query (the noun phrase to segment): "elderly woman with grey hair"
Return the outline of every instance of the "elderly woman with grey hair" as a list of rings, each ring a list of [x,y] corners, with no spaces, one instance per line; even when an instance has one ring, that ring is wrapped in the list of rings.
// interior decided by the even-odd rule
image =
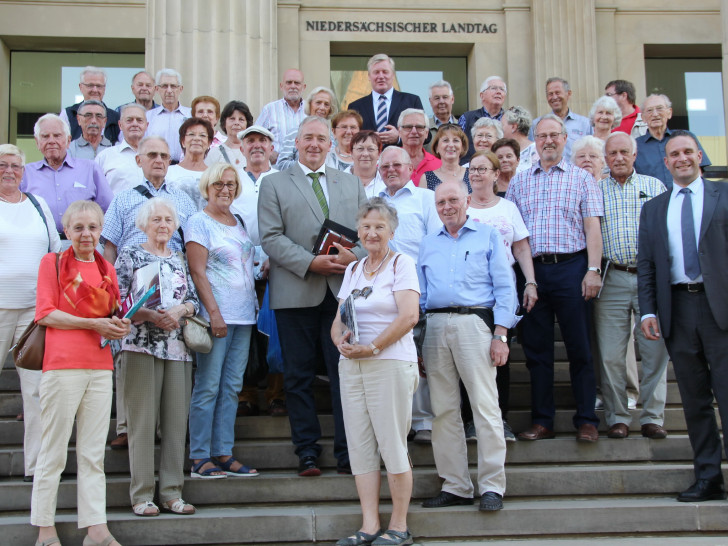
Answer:
[[[614,99],[612,97],[604,95],[595,101],[590,110],[588,116],[594,131],[594,136],[604,141],[614,129],[621,124],[622,116],[621,110]]]
[[[591,173],[597,182],[608,175],[609,171],[606,165],[604,157],[604,141],[594,136],[588,135],[581,138],[574,143],[572,147],[570,160],[575,165]]]
[[[490,151],[494,142],[504,136],[503,127],[500,121],[486,117],[482,117],[476,121],[471,130],[471,134],[475,151]]]
[[[515,140],[520,147],[519,157],[519,161],[516,172],[529,169],[538,157],[536,153],[535,143],[528,138],[529,133],[532,125],[532,117],[529,111],[523,107],[519,106],[512,106],[505,111],[501,121],[503,128],[504,137]]]
[[[304,103],[304,113],[308,116],[314,115],[329,120],[339,111],[338,103],[335,94],[331,89],[319,85],[310,92]],[[285,136],[282,145],[275,167],[279,170],[287,169],[297,162],[298,158],[298,152],[295,146],[295,139],[297,135],[297,128]],[[334,138],[332,134],[332,142],[334,142]]]
[[[411,424],[413,395],[418,385],[417,353],[411,328],[418,322],[420,289],[414,261],[406,255],[393,252],[388,248],[398,224],[397,211],[378,196],[363,204],[357,215],[358,236],[369,255],[348,265],[338,296],[340,307],[331,329],[331,338],[341,354],[339,366],[341,397],[351,468],[354,475],[363,515],[363,524],[356,533],[337,542],[337,546],[354,546],[364,544],[412,544],[412,537],[407,526],[407,515],[413,484],[411,465],[407,445],[407,437]],[[387,531],[382,531],[378,509],[381,476],[380,455],[385,464],[392,501],[392,511]],[[355,308],[358,339],[351,330],[351,316],[342,318],[342,308]]]
[[[184,341],[182,329],[186,318],[195,315],[199,308],[198,297],[182,252],[173,252],[167,244],[180,225],[174,203],[165,198],[156,197],[148,200],[140,207],[136,217],[136,227],[147,235],[147,241],[141,244],[122,247],[115,264],[122,299],[144,289],[137,272],[148,268],[158,275],[160,299],[152,308],[143,307],[135,313],[130,333],[121,341],[121,351],[124,401],[127,409],[127,420],[131,479],[130,494],[134,514],[144,517],[159,515],[159,509],[152,500],[155,492],[154,456],[157,421],[161,432],[159,479],[159,499],[164,510],[183,515],[193,514],[196,508],[182,500],[181,493],[184,482],[184,464],[186,429],[192,382],[192,356]]]
[[[33,319],[35,312],[36,288],[40,261],[47,252],[58,252],[62,248],[52,214],[43,198],[19,191],[19,186],[24,173],[25,155],[22,150],[11,144],[2,144],[0,148],[0,370],[11,345],[16,343]],[[23,451],[25,481],[32,481],[41,442],[40,402],[39,389],[42,375],[40,371],[17,368],[21,389],[25,430]]]

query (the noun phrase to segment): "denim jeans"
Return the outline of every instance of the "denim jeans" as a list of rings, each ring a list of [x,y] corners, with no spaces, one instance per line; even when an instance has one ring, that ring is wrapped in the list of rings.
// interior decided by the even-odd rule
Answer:
[[[232,455],[235,421],[238,403],[238,394],[242,388],[244,374],[248,357],[252,325],[227,325],[227,336],[223,338],[213,338],[213,349],[207,354],[197,353],[197,367],[191,401],[189,422],[190,442],[190,459],[197,459]]]

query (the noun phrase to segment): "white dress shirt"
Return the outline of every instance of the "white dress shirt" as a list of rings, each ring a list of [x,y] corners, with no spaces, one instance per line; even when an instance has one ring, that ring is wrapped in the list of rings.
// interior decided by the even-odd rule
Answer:
[[[673,184],[667,211],[667,224],[669,253],[671,258],[670,265],[670,276],[672,284],[683,283],[696,283],[703,282],[702,274],[695,279],[691,279],[685,274],[683,252],[681,222],[683,201],[685,196],[679,192],[683,188],[677,184]],[[687,186],[692,192],[691,200],[696,241],[696,247],[699,242],[699,238],[702,220],[704,197],[704,186],[702,178],[699,177]]]
[[[327,185],[325,170],[325,164],[320,166],[318,170],[314,171],[309,168],[298,161],[298,164],[303,171],[306,179],[312,187],[313,179],[307,174],[315,172],[319,173],[319,182],[322,188],[327,204],[331,205],[330,204],[329,195]]]
[[[394,89],[390,88],[387,92],[383,94],[386,98],[386,117],[389,121],[389,117],[393,94]],[[375,125],[377,121],[377,114],[379,107],[379,97],[383,95],[373,90],[372,91],[372,98],[373,102]],[[398,122],[395,120],[395,124]],[[389,123],[387,120],[387,124]]]

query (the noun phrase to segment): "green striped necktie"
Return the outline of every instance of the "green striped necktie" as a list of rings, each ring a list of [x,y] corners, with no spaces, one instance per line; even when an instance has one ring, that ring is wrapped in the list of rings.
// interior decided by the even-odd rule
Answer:
[[[307,174],[312,180],[312,187],[316,197],[326,218],[330,217],[329,216],[329,208],[321,185],[319,181],[320,173],[316,172],[312,172]]]

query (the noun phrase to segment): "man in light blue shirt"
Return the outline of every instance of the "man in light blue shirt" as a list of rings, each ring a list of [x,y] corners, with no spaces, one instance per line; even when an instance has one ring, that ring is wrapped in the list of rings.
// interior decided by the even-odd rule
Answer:
[[[499,233],[489,226],[475,222],[466,216],[470,200],[465,184],[458,182],[446,182],[437,187],[435,194],[436,209],[444,225],[439,231],[426,236],[420,246],[418,269],[421,293],[420,305],[427,312],[427,328],[423,348],[424,363],[429,381],[432,405],[435,414],[432,443],[438,474],[444,479],[441,494],[422,503],[425,508],[473,504],[473,485],[469,475],[465,437],[460,411],[459,379],[466,385],[473,412],[478,444],[478,479],[481,511],[500,511],[505,490],[504,466],[506,450],[501,413],[498,404],[495,367],[505,365],[508,355],[507,330],[517,324],[517,295],[511,270]]]
[[[585,136],[593,134],[593,128],[590,121],[587,117],[572,112],[569,107],[569,103],[572,93],[568,81],[559,77],[552,77],[547,80],[546,85],[546,96],[548,104],[552,108],[552,112],[563,120],[567,133],[567,141],[564,150],[563,157],[571,158],[571,148],[574,142]],[[534,141],[534,129],[542,118],[540,117],[533,122],[529,138]]]
[[[411,179],[413,167],[410,156],[404,149],[392,146],[384,150],[380,157],[378,170],[386,189],[378,194],[397,210],[399,223],[390,246],[396,251],[402,252],[417,262],[421,243],[425,235],[438,231],[443,226],[435,208],[434,191],[415,186]],[[421,378],[413,398],[412,419],[412,429],[415,433],[414,439],[415,443],[430,443],[433,418],[428,384],[426,378]]]
[[[179,98],[183,89],[181,74],[172,69],[166,68],[157,72],[155,92],[159,94],[163,104],[146,112],[148,124],[146,136],[160,136],[165,139],[169,147],[172,161],[176,163],[182,159],[183,154],[179,137],[179,129],[183,122],[192,116],[190,107],[180,105]]]

